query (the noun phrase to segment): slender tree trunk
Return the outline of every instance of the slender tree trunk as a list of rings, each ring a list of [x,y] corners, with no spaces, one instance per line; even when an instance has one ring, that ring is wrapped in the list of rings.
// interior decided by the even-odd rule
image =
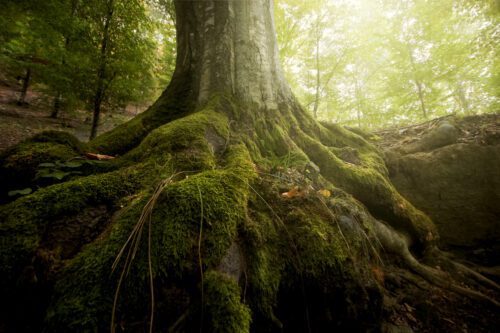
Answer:
[[[314,105],[313,110],[313,114],[315,119],[317,119],[317,113],[319,105],[320,93],[320,77],[319,58],[320,38],[319,31],[316,40],[315,60],[316,70],[316,88]]]
[[[466,96],[461,82],[459,82],[455,91],[459,104],[466,115],[470,115],[471,114],[471,110],[469,102]]]
[[[22,105],[25,104],[26,94],[27,96],[27,91],[28,91],[31,79],[31,69],[29,66],[26,70],[26,71],[25,75],[23,79],[23,83],[20,96],[18,101],[18,105]]]
[[[362,102],[362,98],[358,80],[356,78],[355,80],[355,93],[357,105],[357,119],[358,127],[361,128],[362,108],[363,107]]]
[[[417,92],[420,105],[423,116],[426,119],[428,115],[427,108],[426,109],[425,99],[422,82],[418,79],[417,72],[417,70],[413,54],[413,50],[410,45],[407,41],[407,45],[410,62],[414,73],[414,82],[417,88]]]
[[[419,101],[420,103],[422,113],[424,118],[427,118],[427,111],[425,103],[424,96],[423,88],[421,82],[417,79],[415,79],[415,83],[417,88]]]
[[[54,99],[53,109],[50,117],[53,118],[57,118],[60,111],[61,106],[62,94],[62,93],[59,88],[56,92]],[[75,16],[78,6],[78,0],[73,0],[71,3],[71,13],[70,17],[72,21],[73,20]],[[64,50],[67,51],[71,43],[71,36],[73,32],[71,31],[65,35],[65,45]],[[63,68],[66,64],[66,58],[64,53],[61,60],[61,64]]]
[[[105,84],[107,67],[107,58],[108,46],[110,35],[110,26],[114,11],[114,0],[109,0],[107,4],[107,12],[104,23],[103,37],[101,43],[101,50],[99,66],[97,76],[97,84],[94,99],[93,117],[92,122],[90,137],[91,140],[96,137],[98,128],[101,111],[101,108],[104,97]]]
[[[62,97],[60,91],[56,92],[56,96],[54,98],[53,109],[50,116],[52,118],[57,118],[60,110],[61,104],[61,99]]]

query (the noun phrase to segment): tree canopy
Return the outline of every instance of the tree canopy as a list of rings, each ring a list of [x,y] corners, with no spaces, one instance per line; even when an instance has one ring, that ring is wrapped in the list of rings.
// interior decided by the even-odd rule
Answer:
[[[277,30],[281,56],[287,76],[295,92],[305,107],[321,119],[331,120],[350,125],[372,128],[394,124],[405,124],[454,113],[464,115],[499,111],[498,74],[499,26],[499,13],[494,1],[436,1],[414,0],[393,1],[389,0],[373,1],[304,1],[281,0],[276,2]]]

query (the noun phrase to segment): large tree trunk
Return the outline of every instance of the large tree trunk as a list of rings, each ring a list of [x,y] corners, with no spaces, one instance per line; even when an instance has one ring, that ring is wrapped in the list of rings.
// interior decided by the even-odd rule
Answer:
[[[244,102],[252,104],[260,108],[277,109],[279,104],[291,101],[292,95],[284,79],[279,60],[274,26],[273,5],[271,1],[257,0],[253,1],[176,1],[178,47],[177,66],[172,81],[187,77],[191,78],[190,87],[192,97],[200,106],[217,93],[230,94]]]
[[[419,277],[441,288],[482,302],[499,303],[482,293],[464,288],[440,271],[417,260],[432,254],[442,268],[472,278],[483,287],[498,288],[495,283],[447,260],[435,247],[437,236],[433,223],[399,194],[391,184],[381,154],[362,137],[333,124],[319,124],[299,106],[284,79],[278,60],[271,1],[176,1],[178,47],[177,66],[169,87],[151,108],[129,122],[93,140],[84,148],[66,137],[53,133],[35,137],[18,149],[34,149],[30,155],[13,149],[0,163],[0,178],[19,185],[9,174],[15,161],[35,176],[39,161],[67,161],[72,156],[60,156],[63,147],[78,157],[82,149],[118,155],[114,160],[93,165],[93,174],[46,187],[0,208],[0,272],[4,275],[0,287],[6,296],[2,307],[21,316],[11,326],[24,328],[26,315],[47,332],[92,331],[135,331],[206,332],[344,331],[379,331],[384,321],[402,316],[384,285],[385,272],[413,280]],[[21,306],[38,298],[41,305],[27,315]],[[80,171],[89,173],[88,165]]]

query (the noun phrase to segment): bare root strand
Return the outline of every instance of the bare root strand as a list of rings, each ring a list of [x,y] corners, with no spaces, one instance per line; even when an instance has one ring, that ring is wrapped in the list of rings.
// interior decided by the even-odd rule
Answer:
[[[201,191],[199,185],[197,184],[198,191],[200,200],[200,224],[199,228],[198,247],[198,261],[200,273],[201,293],[201,311],[200,318],[200,333],[203,331],[204,311],[204,277],[202,261],[201,248],[202,239],[203,225],[204,214],[203,199]]]
[[[415,259],[411,255],[408,250],[408,254],[404,256],[405,262],[409,265],[410,269],[425,279],[429,282],[437,286],[454,292],[460,295],[465,296],[472,299],[488,303],[496,307],[500,307],[500,303],[494,299],[480,292],[463,287],[457,284],[452,282],[445,278],[440,276],[440,272],[436,271],[433,269],[420,263]],[[412,257],[410,259],[408,255]]]
[[[476,291],[460,286],[446,278],[441,276],[442,272],[433,269],[420,263],[411,253],[408,248],[407,242],[396,232],[380,222],[375,222],[375,231],[385,250],[386,250],[400,256],[408,267],[414,272],[419,275],[430,283],[444,289],[449,290],[463,296],[490,304],[496,307],[500,307],[500,303],[494,299],[480,292]]]
[[[142,210],[139,220],[135,225],[125,243],[119,252],[112,266],[112,272],[114,272],[119,264],[124,253],[127,251],[127,255],[125,259],[125,263],[119,278],[117,288],[115,292],[111,320],[111,332],[115,333],[115,327],[116,311],[121,287],[125,278],[129,273],[134,259],[138,250],[143,229],[145,224],[148,223],[148,266],[149,276],[151,312],[150,311],[149,332],[153,333],[154,311],[154,305],[155,301],[154,296],[154,291],[153,274],[151,254],[151,221],[153,209],[161,193],[178,175],[182,174],[182,172],[172,174],[172,175],[166,179],[162,180],[156,187],[151,197]]]
[[[444,260],[449,263],[451,263],[458,273],[460,273],[469,278],[473,280],[479,284],[487,288],[490,288],[496,291],[500,291],[500,287],[497,283],[478,272],[460,263],[447,258],[439,251],[439,256]]]

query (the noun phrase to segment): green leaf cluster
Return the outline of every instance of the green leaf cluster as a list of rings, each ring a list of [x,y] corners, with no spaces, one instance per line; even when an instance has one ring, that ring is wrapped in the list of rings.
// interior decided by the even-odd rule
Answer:
[[[307,2],[292,0],[280,0],[276,2],[276,21],[281,58],[286,76],[301,103],[319,119],[336,121],[347,125],[370,128],[411,123],[450,114],[468,115],[489,112],[498,112],[500,99],[499,64],[498,58],[500,25],[498,20],[500,11],[493,1],[447,0],[335,0],[319,0]]]
[[[175,40],[172,20],[165,20],[165,4],[156,1],[130,0],[51,0],[44,1],[28,0],[4,0],[0,13],[0,67],[7,77],[21,77],[28,68],[32,73],[32,83],[37,85],[37,90],[43,90],[58,108],[69,111],[79,108],[93,110],[97,99],[97,92],[100,91],[99,101],[104,111],[122,110],[129,105],[144,106],[157,97],[159,88],[168,80],[173,69],[165,71],[164,59],[172,68],[175,51],[172,46]],[[156,76],[160,70],[163,76],[160,80]],[[109,19],[109,25],[104,24]]]

